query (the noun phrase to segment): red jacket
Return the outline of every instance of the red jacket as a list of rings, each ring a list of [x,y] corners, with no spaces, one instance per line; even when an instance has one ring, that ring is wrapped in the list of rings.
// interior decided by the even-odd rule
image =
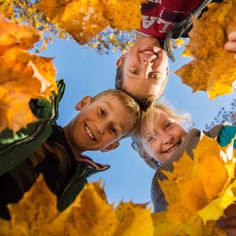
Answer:
[[[139,31],[146,34],[151,35],[157,38],[164,40],[167,34],[170,30],[174,24],[183,21],[205,0],[149,0],[148,3],[143,3],[141,9],[142,15],[142,19],[141,28]]]

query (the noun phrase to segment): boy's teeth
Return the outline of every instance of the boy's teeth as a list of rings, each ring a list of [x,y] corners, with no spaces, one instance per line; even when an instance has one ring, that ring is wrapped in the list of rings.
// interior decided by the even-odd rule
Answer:
[[[85,129],[89,137],[93,140],[95,140],[95,136],[93,135],[91,131],[88,127],[89,126],[85,125]]]

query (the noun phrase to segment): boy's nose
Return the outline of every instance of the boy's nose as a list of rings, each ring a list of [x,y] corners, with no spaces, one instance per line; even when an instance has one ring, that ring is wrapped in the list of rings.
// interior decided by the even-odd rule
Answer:
[[[105,131],[105,124],[102,122],[96,122],[95,125],[96,128],[98,133],[103,135]]]
[[[156,57],[156,55],[152,54],[153,55],[141,53],[139,54],[140,56],[140,60],[142,64],[147,65],[148,63],[152,63],[152,65],[155,61]]]

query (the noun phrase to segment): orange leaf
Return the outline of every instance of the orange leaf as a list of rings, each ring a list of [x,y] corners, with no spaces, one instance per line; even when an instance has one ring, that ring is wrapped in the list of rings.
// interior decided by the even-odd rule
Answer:
[[[187,49],[193,57],[193,61],[183,67],[176,72],[181,78],[184,83],[192,87],[193,91],[203,90],[208,92],[209,98],[212,99],[217,96],[225,94],[232,93],[233,89],[232,85],[236,78],[236,69],[235,71],[236,63],[233,53],[228,52],[224,49],[224,45],[227,41],[227,37],[228,33],[236,30],[236,0],[227,0],[222,3],[210,5],[210,9],[199,19],[193,20],[193,29],[190,33],[190,42]]]

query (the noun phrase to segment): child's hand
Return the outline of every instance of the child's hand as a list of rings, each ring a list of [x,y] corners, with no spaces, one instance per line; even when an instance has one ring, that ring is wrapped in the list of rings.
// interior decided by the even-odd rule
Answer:
[[[223,147],[229,144],[230,144],[231,140],[235,137],[236,133],[236,126],[225,126],[220,130],[217,140],[218,144]],[[235,140],[233,145],[236,150],[236,140]]]
[[[236,60],[236,31],[235,31],[231,33],[230,33],[228,37],[228,41],[225,45],[225,49],[228,51],[235,53],[234,57]]]
[[[236,204],[234,203],[229,206],[228,206],[224,212],[224,216],[220,218],[217,222],[217,224],[227,235],[228,236],[235,236],[236,234]]]

